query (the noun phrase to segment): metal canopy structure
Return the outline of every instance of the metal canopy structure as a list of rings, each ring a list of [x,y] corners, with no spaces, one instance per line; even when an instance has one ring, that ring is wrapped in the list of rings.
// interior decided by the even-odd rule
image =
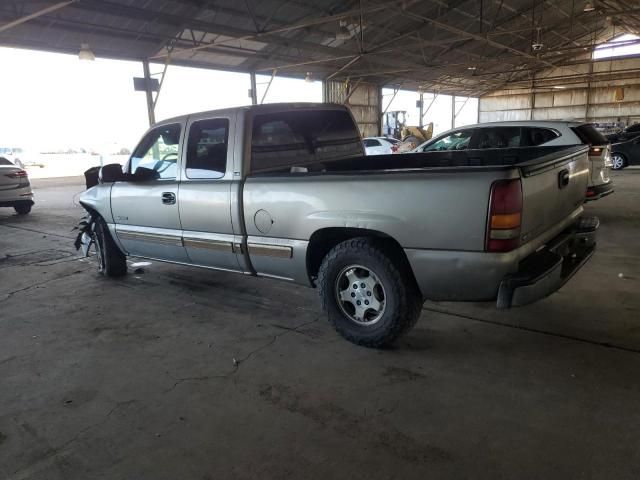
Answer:
[[[303,78],[310,73],[314,79],[359,82],[469,96],[475,96],[504,87],[512,82],[524,82],[540,71],[554,67],[589,62],[584,55],[619,32],[640,33],[640,9],[636,0],[392,0],[181,0],[69,0],[65,1],[3,0],[0,4],[0,45],[77,54],[82,44],[88,44],[96,56],[234,71],[284,75]]]

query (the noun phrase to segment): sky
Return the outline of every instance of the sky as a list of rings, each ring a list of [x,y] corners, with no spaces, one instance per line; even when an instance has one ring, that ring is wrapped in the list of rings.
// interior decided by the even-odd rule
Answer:
[[[0,47],[0,64],[4,66],[0,81],[0,146],[20,147],[28,151],[39,152],[84,148],[102,153],[113,153],[122,148],[132,149],[148,127],[145,93],[134,91],[132,78],[143,76],[141,63],[102,59],[91,61],[79,61],[78,56]],[[249,90],[250,86],[249,76],[245,74],[169,66],[156,107],[156,121],[188,113],[250,104]],[[318,81],[310,82],[279,77],[275,77],[264,103],[288,101],[303,101],[320,102],[322,98],[322,84]],[[438,96],[424,122],[435,121],[435,133],[450,129],[450,97]],[[417,93],[400,90],[389,110],[407,110],[410,124],[418,124]],[[455,126],[476,122],[477,99],[470,99],[460,113]],[[257,80],[258,99],[261,99],[271,76],[258,75]],[[151,74],[159,79],[162,65],[151,65]],[[384,106],[390,101],[392,92],[385,89]],[[457,97],[457,110],[466,99]],[[433,96],[425,95],[425,105]]]
[[[593,58],[597,59],[629,55],[636,55],[640,53],[640,45],[636,44],[614,47],[608,47],[604,44],[596,49],[593,53]],[[640,37],[632,34],[624,34],[613,39],[612,42],[620,42],[640,39]]]

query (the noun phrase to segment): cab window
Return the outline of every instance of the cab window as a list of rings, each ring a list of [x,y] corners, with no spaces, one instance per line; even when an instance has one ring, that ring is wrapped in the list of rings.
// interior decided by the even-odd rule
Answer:
[[[435,151],[460,150],[468,149],[473,130],[462,130],[450,134],[424,147],[422,151],[424,152]]]
[[[174,179],[177,175],[177,165],[179,146],[179,141],[181,129],[180,124],[162,126],[150,131],[143,139],[133,152],[129,164],[129,169],[130,173],[135,174],[138,168],[143,167],[157,172],[159,179]]]
[[[227,163],[227,151],[229,123],[228,119],[210,119],[195,122],[190,126],[187,147],[186,174],[187,178],[194,179],[215,179],[223,177],[225,175]]]

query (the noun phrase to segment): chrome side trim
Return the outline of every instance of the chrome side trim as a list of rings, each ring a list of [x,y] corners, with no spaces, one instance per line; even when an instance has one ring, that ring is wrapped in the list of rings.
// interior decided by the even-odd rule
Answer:
[[[149,242],[172,246],[183,246],[182,238],[171,235],[144,232],[124,231],[120,229],[116,229],[117,235],[121,240],[146,241]]]
[[[293,250],[292,247],[277,245],[273,245],[253,243],[247,243],[249,254],[250,255],[267,256],[281,258],[292,258],[292,254]]]
[[[195,238],[183,237],[183,243],[185,247],[189,247],[205,249],[219,251],[229,252],[233,252],[233,246],[232,242],[199,238]]]

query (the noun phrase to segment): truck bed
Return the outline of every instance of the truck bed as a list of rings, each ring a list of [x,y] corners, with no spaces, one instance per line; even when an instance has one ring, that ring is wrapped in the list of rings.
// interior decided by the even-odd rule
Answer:
[[[251,174],[262,176],[280,176],[284,174],[335,173],[370,172],[408,170],[417,170],[431,168],[492,167],[534,166],[587,150],[584,145],[568,146],[524,147],[501,149],[489,149],[427,152],[406,154],[393,154],[351,157],[333,161],[300,163],[295,168],[254,170]]]

